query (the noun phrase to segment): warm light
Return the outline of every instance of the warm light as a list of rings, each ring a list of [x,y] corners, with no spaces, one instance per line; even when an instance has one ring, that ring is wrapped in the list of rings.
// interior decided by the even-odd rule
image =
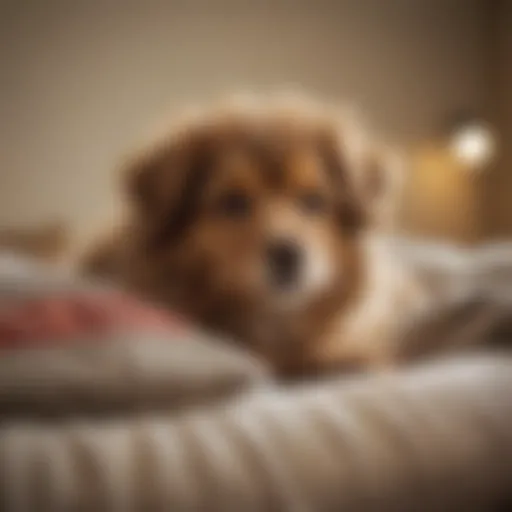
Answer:
[[[475,121],[464,125],[459,128],[453,133],[451,141],[451,148],[456,158],[465,165],[472,169],[481,169],[494,157],[496,143],[493,131],[489,126],[484,123]]]

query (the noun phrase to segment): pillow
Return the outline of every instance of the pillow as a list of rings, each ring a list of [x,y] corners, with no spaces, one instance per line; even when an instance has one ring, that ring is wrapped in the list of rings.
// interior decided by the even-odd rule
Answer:
[[[173,410],[221,398],[266,380],[266,369],[249,355],[236,349],[229,343],[206,333],[179,316],[116,290],[80,280],[74,276],[29,263],[9,266],[9,271],[0,258],[0,418],[15,415],[52,415],[131,412],[158,408]]]
[[[0,349],[17,348],[26,348],[48,344],[53,347],[75,343],[83,337],[97,334],[99,342],[102,335],[115,331],[139,329],[162,330],[172,335],[177,329],[185,329],[185,323],[172,314],[145,304],[125,294],[113,291],[99,290],[50,293],[42,296],[30,297],[4,304],[0,312]]]

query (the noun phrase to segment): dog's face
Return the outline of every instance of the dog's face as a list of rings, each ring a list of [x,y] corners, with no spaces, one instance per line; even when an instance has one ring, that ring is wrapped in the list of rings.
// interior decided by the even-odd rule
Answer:
[[[230,118],[204,120],[171,137],[138,160],[131,172],[130,189],[136,198],[137,214],[146,233],[147,250],[159,271],[160,286],[179,289],[185,308],[196,313],[202,308],[205,315],[226,314],[255,305],[274,314],[304,312],[308,306],[330,297],[344,300],[355,292],[361,277],[360,236],[369,220],[364,197],[346,155],[342,154],[338,133],[327,123],[297,118],[291,120],[272,114],[255,118],[241,115]]]
[[[197,203],[189,229],[182,242],[188,254],[203,260],[204,269],[209,268],[212,273],[209,277],[220,289],[245,295],[258,296],[266,303],[285,308],[301,305],[324,291],[335,278],[339,257],[338,250],[342,236],[336,217],[336,206],[332,183],[315,147],[299,147],[281,148],[282,154],[275,148],[267,152],[255,142],[253,148],[234,143],[233,147],[218,148],[210,163],[209,176],[198,190]]]

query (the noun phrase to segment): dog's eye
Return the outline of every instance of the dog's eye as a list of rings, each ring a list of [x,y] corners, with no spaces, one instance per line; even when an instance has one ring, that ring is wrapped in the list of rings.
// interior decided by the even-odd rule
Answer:
[[[324,211],[327,207],[327,202],[325,197],[321,193],[312,191],[314,192],[307,192],[299,196],[299,202],[301,209],[308,213],[320,213]]]
[[[250,213],[252,205],[251,200],[246,193],[233,191],[227,193],[221,197],[218,203],[218,210],[224,215],[232,217],[246,217]]]

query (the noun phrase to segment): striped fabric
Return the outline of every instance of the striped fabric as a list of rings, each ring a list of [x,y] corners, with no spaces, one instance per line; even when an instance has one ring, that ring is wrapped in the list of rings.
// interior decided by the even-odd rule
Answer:
[[[391,511],[491,510],[512,491],[512,359],[495,356],[434,364],[398,374],[323,383],[305,388],[254,392],[218,408],[171,417],[142,417],[111,421],[74,421],[58,425],[5,424],[0,430],[0,509],[5,512],[40,511],[234,511]]]

